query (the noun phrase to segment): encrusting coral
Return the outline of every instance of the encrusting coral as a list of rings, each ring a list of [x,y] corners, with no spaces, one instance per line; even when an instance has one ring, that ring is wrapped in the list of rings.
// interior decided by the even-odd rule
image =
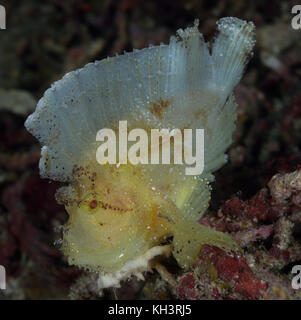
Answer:
[[[212,172],[220,168],[226,161],[225,151],[231,143],[236,120],[236,105],[232,92],[241,77],[254,45],[254,25],[236,18],[221,18],[217,23],[219,32],[210,49],[197,29],[198,23],[184,30],[178,30],[177,37],[172,37],[169,45],[156,46],[89,64],[83,68],[70,73],[52,85],[39,102],[36,111],[26,120],[25,127],[43,144],[40,165],[40,176],[67,183],[57,191],[57,199],[64,204],[70,218],[64,229],[62,248],[70,263],[102,274],[100,287],[118,286],[120,280],[149,269],[151,260],[158,254],[166,254],[167,243],[172,245],[172,253],[180,266],[187,269],[196,261],[203,245],[208,244],[231,250],[239,247],[230,236],[196,222],[207,209],[210,198],[210,183],[213,179]],[[148,133],[151,129],[176,128],[203,128],[205,132],[205,165],[203,174],[199,176],[186,176],[183,165],[147,165],[141,164],[99,165],[95,157],[97,148],[96,135],[101,128],[116,128],[119,120],[127,120],[129,128],[144,128]]]
[[[296,239],[296,232],[301,226],[301,203],[294,200],[300,197],[301,192],[300,185],[301,180],[300,169],[290,173],[274,175],[268,183],[268,187],[261,190],[249,200],[245,201],[235,197],[224,203],[219,212],[218,217],[203,216],[200,222],[217,230],[230,233],[246,251],[244,255],[228,253],[216,247],[204,245],[198,259],[194,264],[192,271],[179,275],[175,289],[177,297],[183,299],[200,299],[204,298],[219,299],[301,299],[300,290],[294,290],[291,285],[292,276],[290,270],[283,272],[283,267],[301,260],[301,245]]]

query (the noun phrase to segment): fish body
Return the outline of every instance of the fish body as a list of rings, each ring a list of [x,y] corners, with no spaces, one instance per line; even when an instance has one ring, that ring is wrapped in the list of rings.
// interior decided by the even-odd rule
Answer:
[[[25,126],[42,144],[40,171],[42,177],[60,181],[65,184],[57,193],[57,199],[64,204],[69,215],[69,221],[65,224],[62,249],[71,264],[107,274],[116,274],[131,264],[131,269],[140,256],[146,258],[153,248],[166,248],[166,242],[171,244],[173,254],[181,267],[189,268],[196,259],[203,243],[213,244],[228,249],[235,249],[236,245],[230,236],[210,229],[199,224],[198,220],[208,207],[211,193],[210,183],[214,178],[212,173],[226,162],[225,152],[231,143],[236,120],[236,104],[232,92],[241,77],[254,45],[254,24],[235,18],[221,18],[217,23],[219,32],[210,49],[198,30],[198,21],[193,27],[177,31],[177,37],[172,37],[169,44],[152,47],[89,64],[83,68],[67,74],[60,80],[54,83],[39,102],[36,111],[27,119]],[[173,164],[98,164],[96,155],[99,144],[96,138],[98,131],[103,128],[117,129],[120,120],[128,122],[128,129],[143,128],[148,134],[153,129],[178,129],[182,132],[186,129],[204,129],[204,172],[200,175],[185,175],[185,165]],[[193,145],[193,154],[199,146]]]

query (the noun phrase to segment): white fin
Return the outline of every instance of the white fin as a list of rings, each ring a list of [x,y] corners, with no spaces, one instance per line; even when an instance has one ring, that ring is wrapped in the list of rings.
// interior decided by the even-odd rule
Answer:
[[[224,90],[230,94],[240,80],[245,67],[251,56],[253,47],[255,43],[255,27],[253,23],[244,21],[234,17],[227,17],[218,20],[217,24],[219,33],[212,46],[212,55],[214,66],[214,81],[218,88]]]
[[[92,161],[96,162],[96,150],[99,145],[96,141],[96,134],[100,129],[116,127],[119,120],[127,120],[129,130],[133,128],[165,128],[169,129],[200,128],[205,129],[205,167],[204,178],[225,163],[225,152],[232,140],[235,120],[235,101],[231,93],[240,78],[254,43],[254,25],[235,18],[223,18],[218,21],[219,34],[214,42],[211,56],[207,44],[198,30],[198,20],[193,27],[177,31],[178,37],[172,37],[169,44],[152,47],[89,64],[83,68],[67,74],[48,89],[38,104],[36,111],[27,119],[25,126],[42,144],[42,156],[40,160],[40,176],[62,181],[72,181],[73,168]],[[188,204],[193,206],[193,212],[203,212],[209,200],[205,203],[199,200],[209,199],[210,190],[204,184],[188,193],[188,189],[195,185],[200,186],[199,182],[194,182],[184,174],[185,165],[173,171],[177,176],[173,198],[181,194],[181,206],[188,208]],[[157,185],[166,187],[170,180],[169,167],[163,168],[148,168],[156,181]]]

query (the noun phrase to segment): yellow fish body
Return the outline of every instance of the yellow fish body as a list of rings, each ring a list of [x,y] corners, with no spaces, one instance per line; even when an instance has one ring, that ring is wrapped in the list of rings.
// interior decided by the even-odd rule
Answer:
[[[225,152],[231,143],[236,120],[236,106],[232,91],[240,79],[254,44],[254,25],[235,18],[223,18],[218,21],[219,34],[212,45],[211,52],[197,28],[198,22],[193,27],[178,31],[178,38],[172,37],[169,45],[162,45],[89,64],[82,69],[70,73],[51,87],[39,102],[36,110],[26,121],[25,126],[43,144],[40,165],[41,176],[64,182],[65,186],[58,190],[57,199],[64,203],[70,218],[64,229],[62,250],[71,264],[107,274],[118,273],[131,263],[131,271],[136,271],[133,262],[141,257],[145,258],[152,248],[171,243],[174,256],[182,268],[189,268],[196,259],[202,245],[208,243],[231,249],[237,248],[235,242],[227,235],[210,229],[199,224],[198,220],[208,207],[211,192],[209,184],[213,179],[212,173],[226,162]],[[97,131],[105,127],[115,129],[119,120],[127,120],[130,128],[169,128],[192,129],[203,128],[205,132],[205,169],[201,176],[185,176],[184,165],[120,164],[99,164],[96,160],[96,154],[99,144],[96,140]]]

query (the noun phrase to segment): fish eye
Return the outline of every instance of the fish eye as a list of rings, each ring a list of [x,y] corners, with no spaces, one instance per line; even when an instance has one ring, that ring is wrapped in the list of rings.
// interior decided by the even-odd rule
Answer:
[[[98,205],[99,205],[97,200],[95,199],[94,199],[90,201],[89,206],[91,210],[92,208],[92,210],[98,207]]]
[[[100,197],[100,195],[93,193],[94,194],[89,194],[79,203],[79,207],[82,207],[86,209],[90,213],[95,213],[98,208],[102,207],[103,203]]]

